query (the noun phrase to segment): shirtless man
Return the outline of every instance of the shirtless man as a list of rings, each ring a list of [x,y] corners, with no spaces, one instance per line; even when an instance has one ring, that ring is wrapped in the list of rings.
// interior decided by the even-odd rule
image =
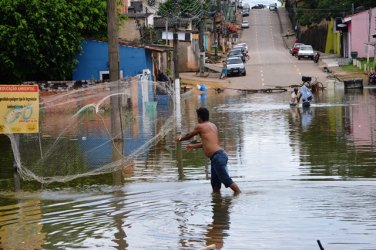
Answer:
[[[180,142],[181,141],[188,140],[196,135],[200,135],[201,139],[201,143],[191,143],[187,145],[187,151],[192,151],[193,149],[202,148],[205,154],[211,161],[211,184],[214,192],[219,192],[221,187],[222,182],[226,188],[229,187],[233,190],[235,194],[239,194],[241,192],[239,188],[235,182],[231,179],[228,173],[227,168],[228,157],[224,150],[220,148],[219,143],[218,130],[215,124],[211,123],[209,120],[209,111],[205,108],[200,108],[196,110],[198,119],[198,123],[193,130],[194,131],[189,132],[183,136],[179,136],[175,139]]]
[[[290,105],[294,106],[298,105],[300,100],[301,94],[299,92],[297,87],[295,87],[291,95]]]

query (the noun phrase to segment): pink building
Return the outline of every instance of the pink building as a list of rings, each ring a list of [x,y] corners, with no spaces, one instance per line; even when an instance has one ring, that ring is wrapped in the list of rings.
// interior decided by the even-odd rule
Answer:
[[[376,35],[376,8],[364,11],[344,18],[344,22],[348,24],[348,32],[344,34],[344,45],[345,57],[351,57],[351,52],[357,52],[359,57],[366,58],[368,54],[369,57],[374,57],[375,53]],[[375,37],[374,39],[373,34]]]

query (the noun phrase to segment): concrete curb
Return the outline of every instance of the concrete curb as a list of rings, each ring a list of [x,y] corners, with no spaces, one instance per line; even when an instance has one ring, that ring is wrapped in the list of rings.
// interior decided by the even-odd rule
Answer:
[[[195,72],[187,72],[183,73],[180,73],[181,82],[181,86],[188,85],[196,87],[199,83],[199,85],[205,84],[206,87],[212,89],[221,88],[219,89],[228,88],[230,85],[230,81],[227,79],[219,79],[219,75],[218,73],[218,78],[210,77],[203,77],[197,76]]]
[[[283,27],[281,19],[279,12],[279,8],[278,7],[276,11],[277,13],[278,18],[280,25],[280,32],[282,36],[282,39],[286,48],[288,48],[288,46],[284,35],[283,34]]]
[[[319,62],[319,67],[323,69],[327,68],[333,76],[335,78],[339,81],[342,82],[347,80],[356,79],[363,79],[363,84],[365,85],[369,85],[368,82],[368,75],[363,72],[350,72],[342,70],[338,63],[336,64],[335,62],[337,58],[341,58],[337,55],[327,54],[321,53],[321,56]]]
[[[280,33],[284,44],[286,49],[288,49],[293,46],[294,43],[296,39],[295,36],[296,36],[295,32],[291,32],[287,25],[287,22],[291,27],[291,22],[288,16],[288,14],[285,8],[283,7],[279,7],[276,12],[277,12],[278,19],[280,24]]]

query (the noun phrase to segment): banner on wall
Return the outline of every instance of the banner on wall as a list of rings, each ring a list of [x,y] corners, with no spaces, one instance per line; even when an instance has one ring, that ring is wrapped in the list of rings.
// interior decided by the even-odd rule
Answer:
[[[0,134],[29,133],[39,133],[39,90],[38,85],[0,85]]]

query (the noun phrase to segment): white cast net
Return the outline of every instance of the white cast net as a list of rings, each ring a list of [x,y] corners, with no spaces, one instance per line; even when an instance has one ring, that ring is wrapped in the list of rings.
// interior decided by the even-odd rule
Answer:
[[[9,134],[18,171],[24,180],[35,180],[42,183],[65,182],[81,177],[112,172],[130,165],[134,159],[144,153],[174,128],[174,100],[171,88],[168,84],[133,78],[131,80],[97,84],[87,87],[51,95],[41,94],[40,101],[40,125],[39,134]]]

